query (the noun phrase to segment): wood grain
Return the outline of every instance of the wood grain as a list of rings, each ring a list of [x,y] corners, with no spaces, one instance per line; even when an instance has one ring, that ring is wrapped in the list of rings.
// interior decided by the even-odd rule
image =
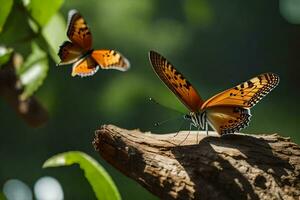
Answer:
[[[111,125],[104,125],[96,132],[93,144],[95,149],[103,159],[127,176],[133,179],[161,199],[236,199],[299,199],[300,193],[300,147],[286,138],[282,137],[277,134],[263,135],[231,134],[220,137],[211,131],[207,137],[206,132],[198,132],[199,139],[197,144],[197,132],[191,132],[187,139],[182,143],[188,132],[181,132],[174,138],[174,134],[157,134],[135,130],[127,130]]]

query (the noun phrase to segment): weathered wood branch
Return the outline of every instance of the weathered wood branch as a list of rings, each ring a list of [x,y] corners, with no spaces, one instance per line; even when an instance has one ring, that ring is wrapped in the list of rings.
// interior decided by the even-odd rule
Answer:
[[[48,113],[40,103],[34,97],[30,97],[26,99],[20,99],[21,95],[24,89],[21,83],[16,74],[16,70],[22,62],[19,54],[14,53],[11,59],[8,63],[1,67],[0,72],[0,95],[3,99],[7,101],[19,116],[29,125],[33,127],[37,127],[43,125],[48,119]]]
[[[207,137],[206,132],[198,132],[199,140],[197,145],[197,132],[191,132],[188,138],[181,144],[188,133],[187,131],[181,132],[174,138],[174,134],[152,134],[148,132],[144,133],[138,130],[130,130],[122,129],[112,125],[103,125],[96,133],[93,144],[97,152],[110,164],[129,177],[135,180],[148,190],[162,199],[216,199],[220,200],[243,199],[299,199],[300,193],[300,147],[291,141],[276,134],[270,135],[255,135],[235,134],[225,135],[220,137],[211,131]]]

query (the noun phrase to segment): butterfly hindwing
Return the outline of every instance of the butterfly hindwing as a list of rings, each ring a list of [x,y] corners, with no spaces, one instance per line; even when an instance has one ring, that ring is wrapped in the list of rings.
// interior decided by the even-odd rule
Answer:
[[[73,64],[72,75],[72,76],[76,76],[77,75],[82,77],[89,76],[93,75],[94,74],[98,71],[99,67],[97,63],[94,60],[94,59],[89,56],[88,57],[81,59],[75,63]]]
[[[129,69],[130,68],[130,64],[129,62],[123,55],[116,51],[112,50],[94,50],[91,55],[94,60],[99,64],[102,69],[114,69],[122,71],[125,71]]]
[[[265,73],[255,77],[232,88],[218,94],[205,101],[201,108],[203,110],[215,106],[235,106],[247,108],[251,108],[261,100],[265,96],[278,85],[279,81],[279,76],[273,73]]]
[[[154,70],[159,77],[174,94],[185,104],[190,111],[197,112],[201,106],[203,102],[203,101],[197,92],[187,79],[186,80],[182,74],[178,71],[175,69],[176,68],[162,56],[154,51],[150,51],[149,54],[150,61]]]
[[[243,128],[247,127],[250,121],[251,114],[250,113],[250,109],[233,106],[215,106],[207,109],[206,112],[207,119],[211,127],[221,135],[224,134],[237,132],[241,130]]]
[[[67,35],[71,41],[79,46],[85,50],[90,50],[92,47],[92,35],[84,19],[77,10],[72,10],[70,11],[69,11]]]

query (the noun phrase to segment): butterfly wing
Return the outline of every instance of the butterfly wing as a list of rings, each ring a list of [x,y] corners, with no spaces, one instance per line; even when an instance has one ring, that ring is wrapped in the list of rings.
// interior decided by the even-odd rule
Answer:
[[[273,73],[265,73],[255,77],[232,88],[218,94],[209,99],[203,104],[201,108],[203,110],[215,106],[235,106],[247,108],[251,108],[261,100],[265,96],[278,85],[279,81],[279,76]]]
[[[91,76],[97,72],[99,68],[98,64],[94,61],[94,59],[89,56],[85,57],[86,58],[81,59],[75,63],[73,65],[72,72],[72,76],[76,76],[77,75],[82,77]]]
[[[94,50],[91,55],[94,59],[100,66],[103,69],[114,69],[122,71],[125,71],[129,69],[130,68],[130,64],[129,62],[123,55],[116,51],[112,50]]]
[[[162,56],[154,51],[150,51],[149,54],[149,58],[151,63],[154,70],[158,76],[166,85],[185,105],[189,110],[194,112],[198,112],[203,102],[203,101],[197,92],[187,79],[186,80],[182,74],[180,72],[175,69],[176,68]]]
[[[216,107],[211,107],[206,110],[206,116],[211,127],[221,135],[224,134],[237,132],[243,128],[247,127],[250,121],[251,113],[250,114],[250,109],[232,106],[214,106]]]
[[[59,52],[58,54],[61,60],[61,62],[57,65],[64,65],[72,63],[77,61],[83,54],[83,50],[78,46],[68,41],[65,41],[60,47]]]
[[[72,42],[85,50],[90,50],[92,47],[92,36],[90,31],[84,19],[77,10],[72,10],[70,11],[69,11],[67,35]]]

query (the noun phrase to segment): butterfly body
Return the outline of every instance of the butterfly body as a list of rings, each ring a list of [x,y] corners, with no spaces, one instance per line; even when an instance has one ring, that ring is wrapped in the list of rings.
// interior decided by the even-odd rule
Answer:
[[[97,50],[92,49],[92,35],[84,19],[77,10],[74,10],[69,11],[68,26],[67,35],[70,41],[66,41],[61,45],[59,50],[58,55],[62,61],[57,65],[64,65],[73,63],[72,76],[77,75],[83,77],[92,75],[96,73],[99,68],[104,69],[115,69],[120,71],[124,71],[129,70],[130,66],[129,62],[123,55],[116,51],[103,49]]]
[[[190,126],[193,126],[199,129],[203,129],[208,130],[208,125],[221,135],[229,133],[237,132],[249,125],[251,114],[250,109],[255,105],[274,88],[279,84],[279,77],[273,73],[267,73],[261,74],[249,80],[216,95],[205,101],[204,102],[198,93],[187,79],[168,61],[163,56],[151,50],[149,54],[150,61],[154,70],[158,76],[166,85],[181,101],[191,112],[183,117],[190,121]]]
[[[92,56],[91,55],[94,51],[94,49],[90,49],[92,50],[89,50],[85,53],[83,54],[81,58],[84,58],[88,56]]]
[[[184,119],[189,120],[191,122],[190,125],[195,126],[193,127],[204,129],[207,123],[206,114],[206,112],[191,112],[188,114],[184,115]]]

